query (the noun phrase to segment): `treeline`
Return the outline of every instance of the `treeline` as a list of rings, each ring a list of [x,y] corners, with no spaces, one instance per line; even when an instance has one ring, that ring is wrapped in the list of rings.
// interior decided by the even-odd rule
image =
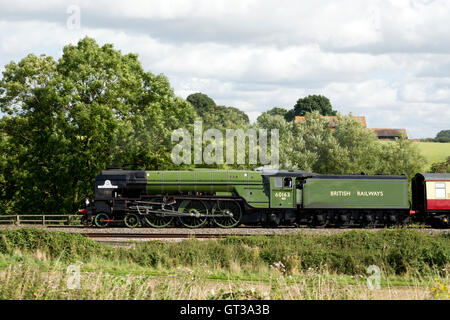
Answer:
[[[343,174],[351,173],[382,174],[407,174],[410,178],[422,169],[425,160],[418,150],[415,144],[405,139],[401,139],[388,143],[380,142],[373,131],[364,127],[360,122],[350,117],[338,116],[335,129],[331,131],[329,121],[325,119],[317,111],[306,115],[306,121],[298,123],[286,121],[282,116],[272,116],[264,112],[258,119],[258,125],[267,128],[276,128],[280,130],[280,161],[281,167],[306,170],[320,173]]]
[[[432,142],[449,143],[450,141],[450,130],[441,130],[436,136],[435,138],[429,138],[421,139],[422,142]]]
[[[423,159],[413,144],[403,139],[387,144],[380,143],[373,132],[350,118],[338,115],[336,130],[330,131],[329,122],[320,115],[336,114],[328,100],[320,95],[299,99],[292,109],[275,108],[262,114],[254,124],[250,123],[247,114],[232,106],[219,106],[209,96],[199,93],[188,96],[186,100],[175,96],[166,76],[144,71],[136,54],[123,54],[108,43],[101,47],[92,39],[84,38],[75,45],[64,46],[62,58],[56,60],[46,55],[36,56],[31,54],[19,61],[6,65],[0,84],[0,109],[5,114],[0,120],[0,213],[73,213],[82,205],[84,197],[92,195],[94,178],[101,170],[111,166],[132,169],[143,168],[149,170],[184,169],[195,165],[176,166],[170,158],[174,144],[171,139],[173,130],[180,128],[193,132],[194,121],[203,120],[203,128],[255,130],[262,129],[279,129],[279,142],[280,168],[309,170],[320,173],[354,173],[407,174],[411,177],[422,168]],[[254,169],[262,164],[224,164],[209,167],[223,168]],[[305,115],[307,120],[298,124],[291,120],[297,115]]]

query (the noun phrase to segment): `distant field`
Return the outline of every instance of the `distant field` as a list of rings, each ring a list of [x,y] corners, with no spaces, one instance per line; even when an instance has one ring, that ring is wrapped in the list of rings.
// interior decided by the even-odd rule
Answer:
[[[431,164],[437,162],[443,162],[446,158],[450,156],[450,143],[425,142],[416,142],[419,149],[425,158],[427,163],[425,169],[430,168]]]

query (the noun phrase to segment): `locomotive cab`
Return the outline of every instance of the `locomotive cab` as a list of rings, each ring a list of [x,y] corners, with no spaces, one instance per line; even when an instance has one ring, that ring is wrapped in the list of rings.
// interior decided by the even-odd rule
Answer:
[[[270,208],[290,208],[294,209],[298,206],[302,204],[303,194],[303,187],[307,178],[315,176],[316,174],[304,171],[277,170],[273,171],[263,171],[262,174],[270,179]]]
[[[297,178],[296,181],[295,191],[296,193],[296,202],[297,206],[301,206],[303,197],[303,188],[305,181],[305,179]]]

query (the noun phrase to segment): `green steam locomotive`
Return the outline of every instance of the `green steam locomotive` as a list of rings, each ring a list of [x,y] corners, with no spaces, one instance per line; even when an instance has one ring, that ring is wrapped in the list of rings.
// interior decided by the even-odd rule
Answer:
[[[121,224],[131,228],[144,226],[160,228],[170,226],[197,228],[209,225],[224,228],[232,228],[241,224],[248,225],[277,226],[282,225],[302,225],[318,227],[381,227],[408,223],[411,214],[408,197],[408,178],[404,175],[397,176],[377,175],[325,175],[302,171],[272,170],[254,171],[199,169],[180,171],[154,171],[110,169],[102,171],[95,179],[95,201],[82,210],[84,224],[103,228],[112,225]]]

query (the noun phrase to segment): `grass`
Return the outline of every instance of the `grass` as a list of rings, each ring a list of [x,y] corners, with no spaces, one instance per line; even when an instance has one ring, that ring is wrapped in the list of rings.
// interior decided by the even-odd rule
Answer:
[[[102,271],[81,273],[80,289],[71,289],[67,288],[68,275],[55,265],[54,269],[42,270],[27,266],[17,266],[9,267],[0,271],[0,299],[152,299],[183,299],[187,300],[196,299],[250,299],[254,300],[273,299],[372,299],[381,297],[395,298],[399,291],[411,298],[433,298],[431,287],[424,288],[420,281],[407,285],[399,286],[386,281],[382,284],[382,288],[377,290],[368,290],[364,281],[356,281],[349,283],[345,276],[325,273],[307,272],[301,273],[297,281],[289,281],[289,276],[274,272],[268,281],[256,282],[231,280],[217,281],[208,279],[202,270],[188,270],[175,274],[153,278],[145,275],[121,275],[106,273]]]
[[[420,298],[443,298],[448,291],[438,289],[448,283],[450,267],[450,235],[429,235],[413,230],[388,230],[377,232],[353,231],[332,235],[308,235],[261,237],[232,237],[220,240],[169,242],[152,241],[131,249],[115,248],[99,244],[80,235],[25,228],[11,231],[0,231],[0,299],[354,299],[395,298],[395,292],[400,292],[401,297]],[[67,267],[78,263],[81,273],[81,289],[73,290],[67,288]],[[381,290],[368,290],[366,282],[370,275],[366,272],[368,265],[377,265],[381,270]],[[434,285],[435,291],[442,294],[438,297],[430,290]],[[435,286],[436,278],[440,286]]]
[[[420,151],[426,160],[426,165],[425,170],[429,170],[433,163],[445,161],[450,154],[450,143],[425,142],[416,142]]]

